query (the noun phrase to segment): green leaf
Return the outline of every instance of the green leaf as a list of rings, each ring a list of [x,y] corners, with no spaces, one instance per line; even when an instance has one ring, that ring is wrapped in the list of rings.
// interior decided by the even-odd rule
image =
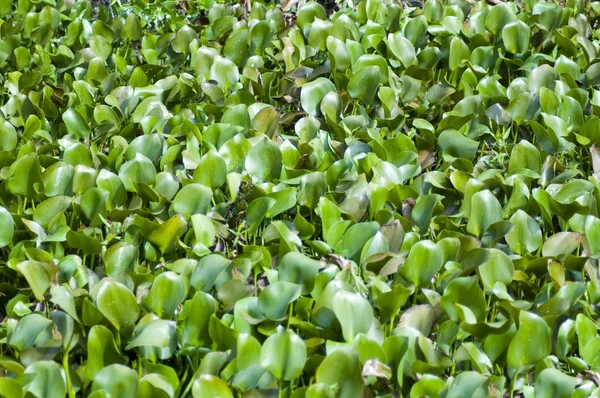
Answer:
[[[194,289],[209,292],[218,279],[222,284],[226,273],[231,271],[232,267],[232,262],[223,256],[216,254],[209,254],[200,260],[190,276],[190,284]]]
[[[211,375],[202,375],[194,381],[192,388],[192,396],[195,398],[211,397],[228,398],[233,398],[233,395],[226,382],[219,378],[215,376]]]
[[[186,284],[182,277],[174,272],[167,271],[162,273],[156,277],[152,284],[149,294],[144,299],[143,303],[151,310],[160,317],[165,317],[173,315],[178,306],[179,306],[186,296],[187,290]]]
[[[248,172],[251,176],[260,180],[271,180],[280,178],[281,170],[282,155],[278,146],[272,141],[265,137],[258,143],[250,149],[246,158],[245,165]]]
[[[118,364],[113,364],[104,368],[94,377],[92,387],[92,392],[104,391],[110,395],[108,396],[127,396],[132,397],[137,395],[139,384],[139,380],[135,371],[128,367]]]
[[[140,40],[142,33],[142,28],[138,16],[131,12],[127,17],[121,33],[123,37],[132,40]]]
[[[15,195],[21,195],[27,198],[36,198],[37,196],[36,186],[43,191],[43,183],[40,164],[38,156],[35,154],[27,154],[11,164],[9,171],[8,186],[9,191]]]
[[[426,240],[420,241],[411,247],[407,260],[398,270],[399,274],[408,280],[412,282],[418,287],[429,286],[433,277],[443,265],[443,258],[442,253],[439,247],[431,241]]]
[[[104,326],[100,325],[96,325],[90,329],[87,342],[88,360],[85,369],[85,374],[88,379],[93,380],[98,373],[105,368],[113,364],[118,364],[125,365],[127,362],[127,358],[121,354],[115,342],[112,332]]]
[[[324,175],[319,172],[315,172],[302,176],[300,182],[300,187],[297,200],[300,205],[306,206],[313,211],[317,206],[321,197],[327,192],[327,182]]]
[[[302,286],[302,294],[308,294],[314,289],[315,282],[320,266],[320,262],[312,259],[301,253],[297,252],[289,252],[282,258],[278,267],[278,275],[279,281],[293,283]]]
[[[21,398],[23,395],[23,391],[21,386],[17,380],[6,377],[2,377],[4,378],[0,378],[0,389],[4,397],[11,398]]]
[[[66,240],[69,246],[75,249],[81,250],[86,254],[100,254],[102,250],[101,243],[97,239],[93,238],[88,235],[83,231],[79,231],[75,232],[68,230],[66,234]]]
[[[317,369],[316,378],[317,383],[322,383],[327,385],[336,391],[336,396],[342,398],[357,398],[361,397],[363,388],[363,380],[358,356],[357,352],[344,349],[339,349],[326,356]]]
[[[216,56],[210,69],[210,73],[211,79],[216,80],[221,88],[228,89],[239,81],[239,72],[236,64],[228,59],[220,56]]]
[[[20,319],[8,338],[8,344],[20,351],[23,351],[34,346],[39,338],[41,344],[47,337],[45,334],[53,324],[53,322],[45,318],[40,314],[32,313],[34,314],[27,315]]]
[[[486,315],[486,304],[484,295],[477,283],[477,276],[471,277],[461,277],[454,279],[446,286],[441,301],[441,305],[445,313],[455,322],[464,322],[471,324],[483,321]],[[465,308],[469,309],[469,313],[465,312]]]
[[[578,314],[575,320],[575,329],[577,333],[578,343],[580,356],[583,358],[586,356],[586,348],[590,342],[597,338],[597,328],[594,322],[582,314]]]
[[[580,80],[581,74],[579,66],[572,60],[563,55],[562,55],[557,58],[555,65],[555,68],[559,74],[569,74],[575,80]]]
[[[355,73],[350,80],[347,87],[348,93],[352,98],[357,99],[367,106],[371,104],[375,98],[379,83],[381,82],[381,77],[382,73],[378,66],[366,66]]]
[[[447,84],[436,84],[429,89],[425,95],[425,99],[434,104],[441,103],[445,99],[456,91],[453,87]]]
[[[549,237],[544,243],[542,249],[542,256],[558,257],[561,258],[570,254],[578,248],[581,242],[581,234],[572,232],[559,232]]]
[[[138,253],[138,249],[132,245],[125,242],[120,242],[113,245],[106,250],[103,256],[105,267],[105,272],[110,276],[115,276],[128,270],[133,270]]]
[[[11,215],[6,208],[0,206],[0,247],[5,247],[11,243],[14,233],[15,228],[13,219]]]
[[[555,82],[558,78],[558,74],[554,68],[548,65],[542,65],[537,67],[531,71],[528,77],[528,85],[531,92],[537,94],[543,86],[544,87],[553,90],[555,86]]]
[[[119,178],[121,179],[127,191],[132,192],[136,191],[135,186],[136,183],[141,184],[146,184],[150,186],[154,185],[156,181],[156,171],[154,165],[150,159],[140,153],[136,153],[134,157],[121,166],[118,173]]]
[[[222,320],[219,320],[216,315],[213,314],[210,319],[209,324],[209,334],[215,345],[213,346],[218,350],[227,350],[232,349],[236,346],[237,340],[239,333],[234,329],[224,324]]]
[[[37,300],[44,301],[45,299],[44,295],[50,286],[51,282],[51,276],[47,268],[42,263],[35,261],[23,261],[17,265],[17,268],[21,274],[25,277]]]
[[[320,77],[303,85],[301,90],[300,99],[302,107],[308,114],[315,117],[320,115],[320,103],[327,93],[332,92],[337,92],[335,85],[329,80],[323,77]]]
[[[519,20],[507,23],[502,29],[502,39],[506,49],[513,54],[524,54],[528,49],[530,44],[531,32],[530,28],[523,22]]]
[[[591,253],[593,256],[597,256],[600,252],[600,245],[597,243],[600,236],[600,219],[590,215],[586,218],[585,227],[585,234],[587,238]]]
[[[209,332],[209,321],[211,317],[216,311],[216,304],[214,298],[202,292],[196,292],[192,299],[185,301],[180,312],[178,328],[181,344],[188,345],[201,346],[205,345],[210,341]]]
[[[33,220],[45,228],[49,226],[51,221],[58,215],[63,213],[70,207],[71,203],[71,198],[64,196],[54,196],[54,197],[47,199],[39,204],[36,208],[33,213]],[[0,214],[3,212],[0,210]]]
[[[4,98],[0,115],[0,341],[0,396],[180,397],[254,397],[277,394],[293,398],[383,396],[439,397],[562,396],[598,396],[594,373],[600,370],[600,340],[596,318],[600,295],[597,260],[600,255],[600,74],[598,24],[600,1],[524,2],[430,0],[323,2],[142,1],[0,0],[0,65]]]
[[[399,32],[394,33],[390,33],[387,38],[388,40],[388,47],[396,58],[401,61],[405,68],[408,68],[416,59],[415,50],[413,44],[407,39]]]
[[[576,378],[567,375],[557,369],[547,368],[540,372],[535,379],[534,387],[536,396],[545,397],[551,397],[564,398],[571,397],[577,383]]]
[[[347,229],[343,236],[338,248],[336,252],[344,255],[348,258],[354,261],[358,261],[364,246],[378,231],[380,226],[377,222],[367,222],[363,223],[358,223]]]
[[[197,214],[192,216],[191,220],[192,222],[196,244],[201,245],[205,247],[209,247],[213,245],[216,237],[216,230],[213,221],[210,217],[201,214]]]
[[[512,261],[508,255],[497,249],[489,249],[488,251],[491,256],[491,258],[478,266],[478,272],[484,285],[484,289],[488,292],[493,290],[495,285],[499,282],[507,286],[511,284],[514,278],[515,268]]]
[[[178,192],[173,201],[173,210],[187,219],[195,214],[206,214],[210,208],[213,196],[213,192],[207,187],[201,184],[189,184],[184,187]]]
[[[160,359],[168,359],[175,347],[176,343],[176,334],[174,322],[158,319],[153,319],[146,323],[137,326],[133,338],[124,349],[129,350],[136,347],[146,348],[149,347],[155,347],[161,349],[160,355]],[[141,324],[148,318],[144,318],[140,323]]]
[[[503,219],[502,208],[497,198],[488,190],[484,190],[474,194],[471,200],[471,214],[468,220],[467,227],[467,231],[480,238],[490,225]]]
[[[14,126],[5,119],[1,118],[0,121],[0,150],[5,151],[12,151],[17,145],[17,141],[18,137]]]
[[[280,281],[269,285],[262,291],[258,298],[258,307],[267,319],[276,320],[282,320],[285,316],[288,305],[299,297],[301,293],[301,286],[294,283]]]
[[[445,397],[450,398],[470,397],[475,398],[484,398],[489,396],[488,384],[489,380],[487,376],[481,374],[475,371],[464,371],[457,375],[457,376],[452,382]]]
[[[215,151],[211,150],[201,158],[194,172],[194,181],[212,189],[216,189],[222,186],[226,182],[227,170],[227,166],[225,160]]]
[[[82,115],[75,109],[71,108],[66,111],[62,116],[64,122],[68,133],[73,135],[79,138],[86,138],[91,134],[91,130],[88,123]]]
[[[79,320],[76,309],[75,304],[73,293],[71,289],[65,285],[63,286],[58,285],[54,285],[51,289],[51,297],[50,301],[59,306],[65,312],[75,320],[79,322]]]
[[[270,371],[279,380],[292,380],[300,376],[304,367],[307,356],[306,346],[300,337],[290,330],[286,330],[272,335],[264,342],[260,356],[260,363],[262,367]]]
[[[450,160],[454,158],[463,158],[471,160],[475,157],[479,144],[476,142],[464,136],[459,132],[455,130],[446,130],[439,135],[438,143],[445,159]]]
[[[332,389],[327,385],[323,383],[315,383],[310,386],[306,391],[306,398],[334,398],[335,395]]]
[[[325,51],[326,45],[327,37],[333,27],[333,25],[330,21],[318,19],[315,19],[311,25],[307,40],[308,45],[313,48],[321,51]]]
[[[449,60],[449,69],[452,71],[463,67],[465,61],[469,59],[471,55],[469,48],[464,42],[463,40],[455,36],[450,43]]]
[[[535,146],[527,141],[523,140],[513,147],[509,161],[508,168],[509,172],[516,172],[522,169],[527,169],[539,173],[542,165],[541,158],[539,151]]]
[[[138,318],[140,313],[138,304],[134,295],[129,289],[120,283],[108,280],[104,282],[98,291],[96,299],[96,304],[98,309],[113,325],[118,330],[130,327],[134,325]]]
[[[238,337],[237,347],[237,351],[236,364],[239,370],[243,370],[249,368],[254,365],[260,362],[261,348],[262,350],[261,344],[253,336],[246,334],[240,334]]]
[[[336,70],[342,72],[348,69],[352,66],[352,61],[350,52],[344,42],[332,36],[328,36],[326,40],[326,47],[329,52],[331,57],[335,63]]]
[[[535,220],[522,210],[517,210],[511,218],[510,221],[514,224],[514,228],[506,236],[506,240],[513,252],[523,255],[529,253],[535,252],[542,245],[542,232]]]
[[[146,135],[143,135],[136,138],[130,142],[125,153],[125,157],[130,160],[135,158],[136,154],[140,154],[151,160],[154,164],[158,164],[162,153],[163,143],[159,134],[150,134]]]
[[[503,3],[498,4],[493,6],[487,15],[485,19],[485,28],[492,33],[496,37],[500,35],[506,25],[516,20],[517,18],[515,14],[512,10],[507,4]]]
[[[187,222],[183,216],[177,214],[169,219],[149,234],[148,239],[151,243],[157,246],[162,253],[169,253],[175,250],[175,246],[180,237],[187,231],[188,227]]]
[[[518,369],[524,366],[533,365],[550,354],[552,344],[550,330],[548,326],[542,318],[530,312],[521,311],[519,315],[519,326],[516,334],[512,340],[508,349],[508,365],[513,368]],[[536,344],[532,344],[531,341],[536,341]]]
[[[322,5],[315,1],[308,1],[299,11],[297,17],[297,25],[301,28],[299,29],[304,29],[308,25],[313,23],[316,18],[322,19],[326,19],[326,12]]]
[[[60,366],[55,362],[46,360],[42,360],[32,364],[26,368],[24,375],[32,375],[32,381],[24,390],[27,395],[31,394],[32,395],[39,398],[62,398],[66,396],[67,391],[65,383],[62,376]]]
[[[420,380],[413,385],[410,391],[410,397],[413,398],[425,396],[433,397],[438,396],[439,392],[441,391],[445,384],[443,380],[437,377],[430,375],[424,375]]]
[[[175,52],[180,53],[188,53],[190,49],[190,45],[192,41],[197,37],[197,33],[189,26],[184,26],[179,29],[172,43],[172,47]]]
[[[369,302],[357,294],[344,291],[340,291],[333,297],[332,304],[333,310],[342,327],[342,333],[346,342],[352,342],[359,333],[367,333],[370,329],[373,322],[373,311]]]
[[[109,57],[112,51],[112,46],[110,42],[103,37],[99,35],[93,35],[89,40],[90,48],[95,56],[99,58],[104,61]]]
[[[243,169],[246,157],[252,146],[249,141],[241,134],[237,134],[232,138],[225,142],[219,149],[219,153],[225,161],[227,165],[227,170],[230,172],[234,171],[239,172],[243,171]]]

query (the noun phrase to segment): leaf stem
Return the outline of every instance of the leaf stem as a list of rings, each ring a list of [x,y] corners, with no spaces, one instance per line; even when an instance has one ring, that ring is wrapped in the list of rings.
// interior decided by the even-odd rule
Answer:
[[[191,378],[182,394],[180,396],[181,398],[189,396],[188,395],[190,390],[191,390],[194,380],[194,374],[192,374]]]
[[[511,385],[510,397],[513,398],[514,396],[514,392],[516,384],[517,379],[519,375],[519,371],[517,370],[514,375],[512,380]]]
[[[289,329],[290,327],[291,319],[293,315],[294,306],[294,302],[291,302],[289,306],[289,314],[288,318],[287,327],[286,329]]]
[[[68,350],[65,349],[63,353],[63,367],[65,372],[65,376],[66,380],[68,397],[71,398],[75,398],[75,394],[72,387],[72,382],[71,380],[68,354]]]
[[[116,341],[119,351],[120,351],[122,347],[121,346],[121,341],[120,330],[118,329],[116,329]]]

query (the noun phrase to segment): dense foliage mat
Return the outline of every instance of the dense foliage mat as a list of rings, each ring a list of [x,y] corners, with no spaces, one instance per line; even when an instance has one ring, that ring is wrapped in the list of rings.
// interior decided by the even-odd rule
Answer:
[[[308,397],[600,397],[599,277],[600,237],[600,3],[588,1],[499,3],[427,0],[421,8],[390,0],[320,3],[290,0],[283,3],[191,1],[0,0],[0,397]]]

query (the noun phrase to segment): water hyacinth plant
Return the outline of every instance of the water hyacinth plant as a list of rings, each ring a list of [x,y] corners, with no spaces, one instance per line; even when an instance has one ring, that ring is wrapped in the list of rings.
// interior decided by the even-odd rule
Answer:
[[[600,273],[600,2],[583,0],[549,1],[386,0],[320,1],[0,0],[0,396],[9,398],[230,397],[354,398],[383,397],[600,397]]]

